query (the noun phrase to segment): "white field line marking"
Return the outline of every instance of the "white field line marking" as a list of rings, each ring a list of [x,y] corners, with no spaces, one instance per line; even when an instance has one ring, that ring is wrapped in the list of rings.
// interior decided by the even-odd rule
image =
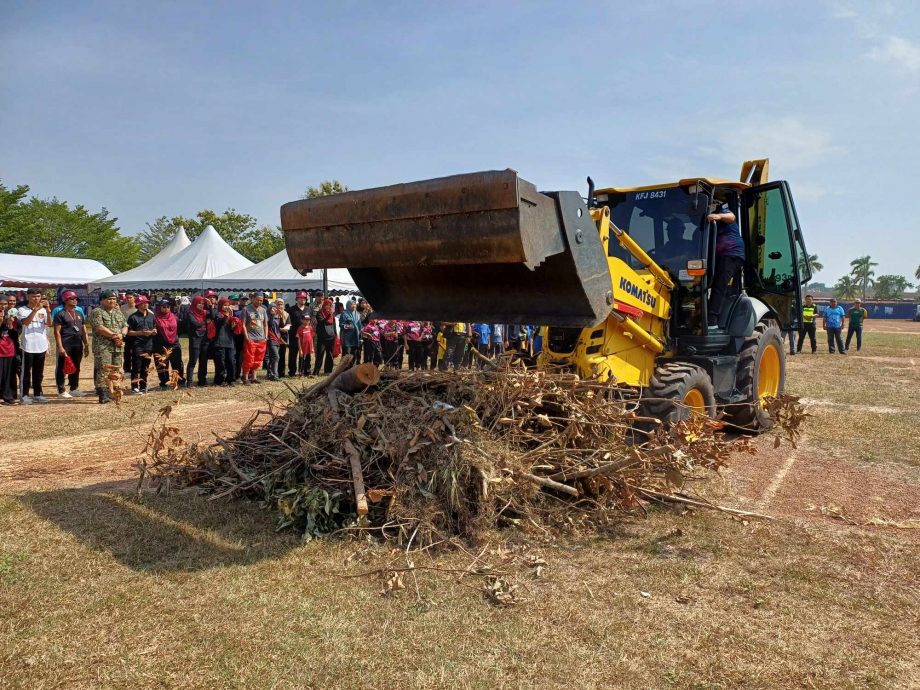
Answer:
[[[768,485],[758,503],[758,509],[762,510],[769,506],[782,484],[797,459],[797,449],[793,449],[781,467]],[[804,435],[799,441],[800,447],[804,439]]]
[[[803,404],[824,407],[830,407],[881,414],[899,414],[905,411],[901,408],[841,403],[823,399],[817,399],[804,397],[799,401]]]

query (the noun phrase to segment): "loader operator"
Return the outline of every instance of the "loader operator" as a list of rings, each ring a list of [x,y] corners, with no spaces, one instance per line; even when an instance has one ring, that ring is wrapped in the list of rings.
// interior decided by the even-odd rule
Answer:
[[[745,250],[739,226],[735,215],[724,202],[715,202],[706,220],[717,223],[716,254],[711,290],[708,303],[708,328],[717,327],[724,300],[730,284],[738,287],[740,269],[744,266]]]
[[[668,240],[655,255],[656,262],[671,264],[677,259],[683,259],[684,262],[692,258],[698,253],[698,249],[693,241],[684,238],[685,224],[681,219],[675,216],[669,219],[666,224],[666,231]]]

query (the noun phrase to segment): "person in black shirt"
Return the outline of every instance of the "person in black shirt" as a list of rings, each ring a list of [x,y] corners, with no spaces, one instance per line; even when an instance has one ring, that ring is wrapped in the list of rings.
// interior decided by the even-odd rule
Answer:
[[[313,310],[308,303],[308,293],[305,291],[299,291],[296,295],[296,303],[288,309],[291,327],[289,332],[290,336],[288,340],[288,358],[287,367],[289,376],[293,377],[299,373],[300,351],[299,342],[296,336],[304,320],[312,317]],[[283,360],[280,366],[283,369]]]
[[[84,393],[78,390],[79,382],[80,365],[84,354],[88,352],[88,340],[83,316],[76,308],[79,299],[75,292],[68,290],[61,295],[64,306],[54,317],[53,323],[57,349],[57,360],[55,375],[58,392],[62,398],[82,397]],[[76,369],[74,373],[67,375],[69,387],[69,392],[65,387],[65,368],[66,356],[70,357]]]
[[[134,338],[131,373],[132,392],[142,394],[147,393],[147,379],[149,367],[153,358],[153,340],[157,333],[155,315],[149,311],[149,299],[145,296],[141,295],[136,298],[135,304],[138,310],[129,316],[127,321],[128,331],[127,335]]]

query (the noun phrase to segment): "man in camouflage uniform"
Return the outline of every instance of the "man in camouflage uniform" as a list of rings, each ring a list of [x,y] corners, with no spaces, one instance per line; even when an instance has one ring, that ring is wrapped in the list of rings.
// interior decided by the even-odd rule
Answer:
[[[124,338],[127,331],[127,323],[117,303],[117,293],[113,290],[104,290],[101,295],[100,307],[93,310],[88,322],[93,336],[92,346],[95,371],[94,382],[100,405],[111,402],[107,383],[105,365],[114,365],[121,367],[123,358]]]

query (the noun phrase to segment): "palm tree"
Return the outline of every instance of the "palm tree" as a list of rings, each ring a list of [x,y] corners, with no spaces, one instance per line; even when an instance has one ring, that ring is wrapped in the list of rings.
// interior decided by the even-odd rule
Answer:
[[[845,275],[838,280],[834,287],[834,292],[837,297],[844,300],[849,300],[854,298],[859,295],[860,289],[860,284],[857,278],[850,275]]]
[[[915,271],[915,277],[919,282],[920,280],[920,266],[919,264]]]
[[[806,266],[811,268],[811,277],[812,277],[823,269],[823,265],[819,260],[817,254],[807,254],[807,260],[805,256],[799,256],[799,274],[800,276],[806,272]],[[807,280],[804,285],[808,284]]]
[[[875,275],[873,268],[879,264],[872,262],[870,256],[866,255],[851,261],[851,275],[862,285],[862,298],[865,302],[867,295],[867,291],[870,281]]]

